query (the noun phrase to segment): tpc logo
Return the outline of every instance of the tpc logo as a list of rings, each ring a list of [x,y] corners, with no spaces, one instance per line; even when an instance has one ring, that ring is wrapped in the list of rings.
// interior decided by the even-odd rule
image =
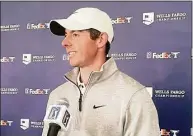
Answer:
[[[154,12],[151,12],[147,13],[143,13],[143,23],[147,25],[149,25],[153,23],[154,21]]]
[[[20,127],[24,130],[28,129],[29,127],[29,119],[21,119],[20,122]]]
[[[65,127],[67,127],[70,117],[70,113],[66,110],[62,121]]]
[[[61,108],[59,107],[52,107],[51,111],[48,117],[48,119],[53,119],[53,120],[57,119],[58,116]]]

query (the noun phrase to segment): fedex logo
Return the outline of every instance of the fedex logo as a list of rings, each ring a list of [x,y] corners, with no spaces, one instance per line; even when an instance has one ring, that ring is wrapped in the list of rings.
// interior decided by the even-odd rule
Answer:
[[[27,29],[45,29],[49,28],[49,23],[44,23],[32,24],[28,23],[27,25]]]
[[[179,130],[172,130],[168,131],[165,129],[161,129],[160,134],[162,136],[178,136]]]
[[[11,126],[13,122],[14,121],[9,121],[1,120],[1,126]]]
[[[50,89],[37,89],[25,88],[25,94],[39,95],[48,94],[48,91],[50,91]]]
[[[174,58],[175,59],[179,57],[179,53],[181,52],[167,52],[157,53],[147,52],[147,58],[150,59],[148,58],[159,59],[170,59]]]
[[[120,24],[127,23],[131,23],[131,19],[134,17],[119,17],[115,19],[110,20],[112,21],[112,24]]]
[[[13,62],[15,58],[16,57],[2,57],[1,60],[2,63],[9,62]]]

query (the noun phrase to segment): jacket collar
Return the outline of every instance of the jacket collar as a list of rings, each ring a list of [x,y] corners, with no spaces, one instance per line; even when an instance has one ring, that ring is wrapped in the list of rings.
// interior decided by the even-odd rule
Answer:
[[[112,57],[108,57],[107,60],[102,66],[100,71],[95,71],[91,72],[89,79],[89,84],[93,84],[94,83],[99,82],[107,78],[113,74],[114,72],[118,70],[118,68],[115,61]],[[77,84],[77,78],[79,73],[79,69],[80,68],[76,67],[75,68],[65,74],[65,78],[68,80],[72,81],[73,83]]]

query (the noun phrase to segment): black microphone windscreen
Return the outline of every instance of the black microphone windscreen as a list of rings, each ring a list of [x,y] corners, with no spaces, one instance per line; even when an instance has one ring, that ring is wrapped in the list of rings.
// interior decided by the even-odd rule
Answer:
[[[58,133],[61,128],[58,124],[54,123],[50,123],[49,125],[49,129],[47,135],[48,136],[57,136]]]

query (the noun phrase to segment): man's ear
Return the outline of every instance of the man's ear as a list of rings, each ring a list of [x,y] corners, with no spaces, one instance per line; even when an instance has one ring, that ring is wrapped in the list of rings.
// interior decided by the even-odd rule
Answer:
[[[97,44],[98,48],[101,48],[105,46],[108,41],[108,37],[107,33],[101,33],[98,39],[97,40]]]

